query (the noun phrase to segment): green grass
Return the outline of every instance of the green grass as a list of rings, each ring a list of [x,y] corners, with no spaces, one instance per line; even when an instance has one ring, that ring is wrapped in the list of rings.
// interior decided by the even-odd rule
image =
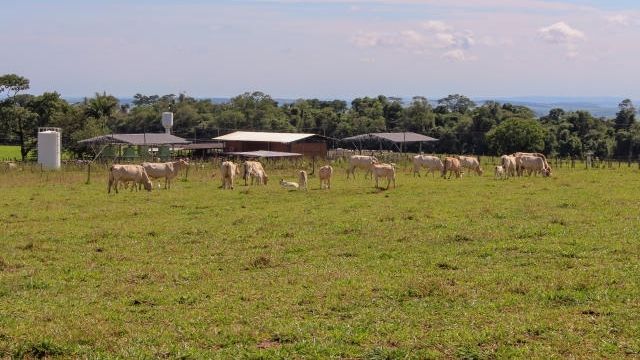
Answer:
[[[4,145],[0,145],[0,160],[20,160],[21,158],[20,147],[18,146]]]
[[[210,179],[210,170],[191,170],[187,181],[176,181],[172,190],[107,195],[105,170],[95,170],[89,186],[82,170],[44,173],[28,170],[0,175],[0,357],[88,357],[139,358],[143,357],[196,358],[449,358],[480,359],[503,358],[637,358],[640,354],[640,195],[637,168],[554,170],[554,177],[495,180],[490,176],[445,180],[430,177],[413,178],[406,167],[399,172],[396,189],[378,190],[360,175],[349,182],[340,168],[329,191],[318,190],[318,179],[312,176],[310,192],[289,192],[277,186],[280,176],[295,180],[293,168],[276,170],[266,165],[271,180],[267,187],[238,186],[232,192],[219,189],[219,178]]]

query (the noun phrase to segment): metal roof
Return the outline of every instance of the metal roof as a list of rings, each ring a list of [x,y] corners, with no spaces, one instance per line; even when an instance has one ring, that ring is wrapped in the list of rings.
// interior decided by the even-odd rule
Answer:
[[[217,142],[215,143],[194,143],[181,146],[180,147],[181,149],[190,150],[211,149],[223,149],[225,144]]]
[[[79,141],[79,143],[103,143],[118,144],[141,145],[162,145],[185,144],[191,143],[185,139],[170,134],[162,133],[144,133],[142,134],[112,134],[99,136]]]
[[[385,140],[396,143],[426,142],[431,142],[438,141],[438,139],[412,132],[395,132],[393,133],[370,133],[353,136],[342,139],[342,141],[363,141],[375,139],[380,139]]]
[[[218,137],[212,139],[219,141],[234,141],[257,142],[267,142],[286,143],[290,143],[316,136],[321,137],[320,135],[307,133],[289,133],[267,132],[257,132],[238,131]]]
[[[297,153],[271,151],[258,150],[260,151],[240,152],[228,152],[224,154],[231,155],[247,157],[262,157],[266,158],[289,157],[297,157],[303,154]]]

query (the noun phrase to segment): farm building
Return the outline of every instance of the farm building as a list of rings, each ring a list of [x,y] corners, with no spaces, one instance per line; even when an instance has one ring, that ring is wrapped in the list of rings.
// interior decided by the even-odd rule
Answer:
[[[79,141],[80,144],[84,144],[92,148],[97,158],[110,159],[119,158],[129,160],[154,156],[164,160],[170,158],[172,153],[176,146],[189,144],[190,142],[182,138],[170,134],[162,133],[144,133],[142,134],[112,134],[99,136]]]
[[[345,138],[341,140],[345,145],[353,147],[360,150],[365,149],[386,149],[388,148],[402,152],[406,151],[408,146],[418,144],[418,149],[414,150],[422,151],[423,144],[436,143],[438,139],[412,132],[394,132],[392,133],[368,133]]]
[[[280,152],[297,153],[310,157],[315,156],[325,158],[327,153],[327,142],[329,138],[317,134],[299,133],[250,132],[242,131],[237,131],[232,133],[214,138],[214,140],[224,142],[224,153],[250,152],[259,150]]]

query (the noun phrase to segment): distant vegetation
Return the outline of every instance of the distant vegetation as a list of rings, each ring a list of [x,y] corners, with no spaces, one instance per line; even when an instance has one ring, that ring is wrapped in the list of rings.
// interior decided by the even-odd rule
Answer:
[[[539,117],[528,107],[491,101],[478,105],[464,95],[454,94],[438,100],[434,107],[425,97],[416,96],[407,105],[399,98],[381,96],[356,98],[349,104],[342,100],[325,101],[316,99],[303,99],[281,105],[268,95],[261,92],[249,92],[233,97],[228,103],[216,103],[209,100],[195,99],[184,94],[154,95],[136,94],[131,103],[121,104],[116,97],[103,93],[71,105],[56,92],[33,95],[24,93],[29,89],[29,80],[14,74],[0,76],[0,142],[20,144],[21,155],[25,156],[35,145],[36,127],[41,126],[55,126],[63,128],[63,147],[79,156],[88,150],[77,145],[78,140],[108,133],[162,132],[160,120],[162,111],[174,111],[175,118],[174,134],[190,139],[206,139],[235,130],[294,131],[315,133],[338,138],[369,132],[396,131],[413,131],[441,139],[432,150],[443,153],[468,153],[494,155],[513,149],[543,152],[549,156],[580,157],[587,153],[603,158],[636,158],[640,152],[640,125],[635,121],[636,109],[630,99],[621,100],[615,117],[611,119],[595,117],[587,111],[566,111],[560,108],[551,109],[547,115]]]

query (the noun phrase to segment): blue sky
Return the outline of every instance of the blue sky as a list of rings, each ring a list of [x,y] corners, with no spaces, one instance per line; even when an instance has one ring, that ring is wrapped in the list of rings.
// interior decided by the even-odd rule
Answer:
[[[637,62],[640,57],[640,2],[628,0],[597,1],[507,0],[406,0],[348,1],[264,0],[212,1],[199,0],[81,1],[62,0],[54,1],[22,0],[3,4],[0,14],[0,47],[5,50],[0,58],[0,73],[16,73],[31,79],[33,93],[56,90],[66,96],[83,96],[104,91],[116,95],[184,93],[194,96],[232,96],[247,91],[261,90],[275,97],[346,98],[369,95],[407,96],[418,95],[434,97],[455,93],[477,96],[611,96],[639,98]]]

